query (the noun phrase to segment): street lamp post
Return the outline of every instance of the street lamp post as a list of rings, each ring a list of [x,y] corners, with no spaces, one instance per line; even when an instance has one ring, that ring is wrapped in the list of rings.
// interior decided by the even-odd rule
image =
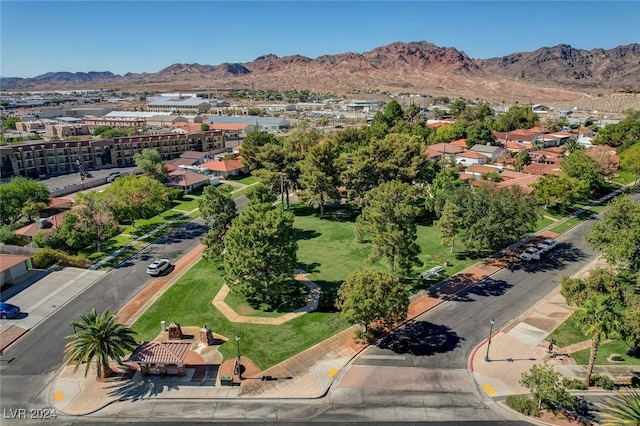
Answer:
[[[235,338],[237,345],[237,369],[238,379],[242,381],[241,370],[241,356],[239,342],[240,340],[240,336],[236,333]]]
[[[491,342],[492,333],[492,329],[495,322],[494,318],[491,318],[490,321],[490,329],[488,341],[487,345],[487,349],[486,354],[484,360],[486,362],[490,362],[489,355],[489,350]]]

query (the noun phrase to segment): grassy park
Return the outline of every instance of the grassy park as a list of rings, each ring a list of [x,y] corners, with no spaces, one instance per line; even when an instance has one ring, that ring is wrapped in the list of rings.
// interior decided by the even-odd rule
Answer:
[[[201,261],[181,277],[146,311],[132,327],[139,333],[138,340],[152,340],[158,333],[160,321],[175,321],[184,326],[208,326],[216,333],[229,337],[239,334],[242,340],[243,354],[251,358],[260,368],[265,369],[323,340],[348,327],[336,310],[326,303],[318,310],[277,326],[230,322],[212,305],[212,300],[223,284],[222,270],[218,263]],[[316,211],[304,205],[293,205],[292,210],[296,217],[294,225],[298,242],[298,267],[310,273],[309,278],[322,287],[325,294],[333,294],[352,270],[360,268],[387,269],[386,261],[382,259],[372,262],[366,261],[371,248],[369,243],[358,243],[355,239],[355,224],[350,221],[338,221],[319,218]],[[423,268],[415,271],[416,278],[420,271],[448,261],[452,265],[446,272],[452,274],[475,262],[472,258],[461,256],[459,252],[452,253],[440,244],[438,231],[435,227],[419,226],[418,241],[423,250],[420,258],[424,263]],[[277,312],[266,312],[252,308],[241,296],[230,293],[224,301],[241,315],[274,317],[297,308],[297,306],[284,307]],[[235,345],[222,345],[221,352],[225,358],[235,356]],[[408,280],[409,291],[418,291],[411,284],[415,280]]]

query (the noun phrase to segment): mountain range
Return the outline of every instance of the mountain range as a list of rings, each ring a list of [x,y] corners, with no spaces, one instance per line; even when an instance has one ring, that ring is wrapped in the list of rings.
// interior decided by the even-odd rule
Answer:
[[[383,92],[440,95],[509,101],[516,99],[542,100],[577,99],[587,93],[595,94],[627,90],[640,90],[640,44],[630,44],[606,50],[598,48],[589,50],[577,49],[565,44],[549,47],[543,47],[532,52],[520,52],[497,58],[475,59],[452,47],[440,47],[425,41],[415,42],[396,42],[362,53],[345,53],[321,56],[314,59],[298,55],[281,57],[271,54],[261,56],[250,62],[213,65],[187,64],[174,64],[154,73],[128,73],[120,76],[109,72],[51,72],[32,78],[0,78],[0,88],[10,91],[92,89],[183,90],[198,88],[248,88],[281,90],[294,89],[343,95]]]

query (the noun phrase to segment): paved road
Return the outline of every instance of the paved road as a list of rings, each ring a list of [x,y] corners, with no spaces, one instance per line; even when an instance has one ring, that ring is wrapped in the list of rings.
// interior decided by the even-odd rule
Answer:
[[[0,363],[0,376],[1,380],[0,395],[3,410],[23,408],[41,408],[48,405],[51,393],[46,390],[51,383],[61,365],[65,341],[64,337],[73,333],[68,324],[80,314],[84,313],[95,307],[99,312],[108,307],[116,313],[123,305],[148,284],[151,279],[146,273],[146,266],[152,259],[163,257],[174,261],[178,259],[198,244],[198,238],[206,229],[201,220],[193,222],[170,233],[166,237],[137,254],[135,258],[124,263],[111,271],[78,296],[62,307],[4,351],[3,359],[15,359],[10,363]]]

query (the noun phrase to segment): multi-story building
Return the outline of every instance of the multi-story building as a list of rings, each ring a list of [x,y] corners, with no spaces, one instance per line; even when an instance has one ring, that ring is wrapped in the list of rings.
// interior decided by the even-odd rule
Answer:
[[[224,133],[218,130],[211,130],[184,134],[175,134],[171,133],[152,136],[141,136],[75,141],[61,141],[26,143],[0,147],[0,165],[1,177],[24,176],[35,178],[53,174],[63,174],[77,171],[80,161],[84,170],[116,167],[134,164],[133,156],[146,148],[158,150],[165,161],[177,158],[186,151],[217,152],[224,147]]]
[[[140,127],[146,126],[146,119],[142,118],[113,117],[108,117],[86,117],[82,118],[83,123],[87,125],[90,131],[92,132],[98,127],[107,126],[115,128]]]
[[[173,112],[179,114],[187,114],[189,113],[200,114],[208,112],[211,107],[211,103],[201,100],[203,99],[195,97],[179,98],[180,99],[165,97],[158,97],[148,102],[147,107],[149,111],[158,112]]]
[[[89,135],[90,131],[88,126],[84,124],[62,124],[58,123],[56,124],[49,124],[45,125],[45,136],[52,138],[58,138],[62,139],[70,137]]]

